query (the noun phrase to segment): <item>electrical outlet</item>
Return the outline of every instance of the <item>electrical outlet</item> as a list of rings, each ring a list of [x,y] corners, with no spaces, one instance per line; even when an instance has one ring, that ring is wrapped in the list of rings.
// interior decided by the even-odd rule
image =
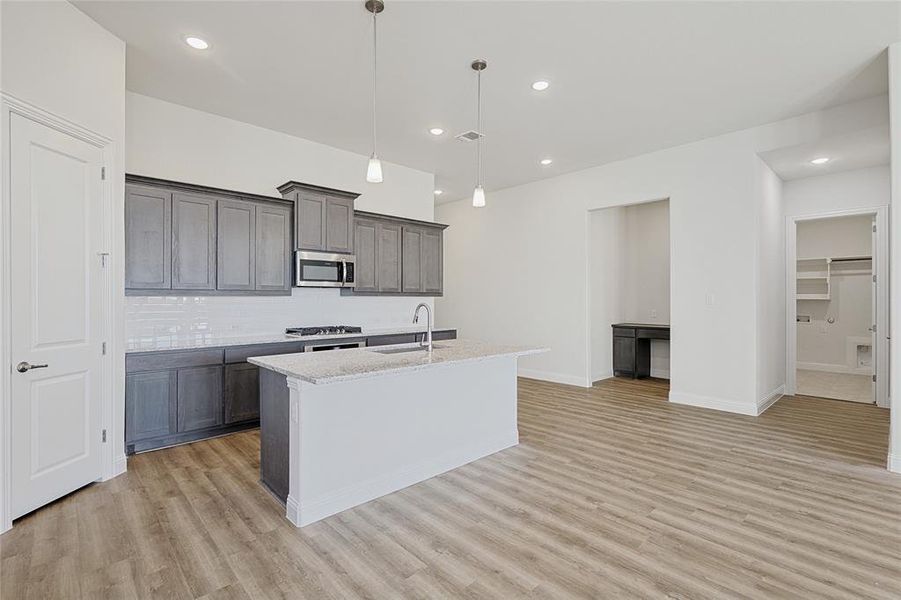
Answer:
[[[650,316],[652,319],[656,319],[658,315],[656,309],[651,309],[650,312]]]

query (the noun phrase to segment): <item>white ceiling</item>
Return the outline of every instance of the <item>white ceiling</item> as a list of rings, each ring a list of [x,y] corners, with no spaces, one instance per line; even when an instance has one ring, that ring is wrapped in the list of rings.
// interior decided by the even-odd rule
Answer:
[[[890,138],[887,125],[859,131],[845,135],[826,138],[813,143],[783,148],[761,153],[761,157],[776,173],[782,180],[786,181],[850,170],[890,164]],[[824,157],[831,159],[826,163],[817,165],[810,163],[812,159]]]
[[[481,2],[388,0],[380,19],[379,155],[384,159],[435,173],[444,201],[470,195],[475,179],[475,147],[452,139],[455,134],[475,127],[475,73],[468,67],[473,58],[484,57],[490,65],[483,75],[485,188],[490,191],[804,113],[887,91],[885,47],[901,38],[901,4],[894,2]],[[76,6],[127,42],[127,85],[130,90],[364,154],[370,153],[371,21],[361,2],[163,2],[77,1]],[[190,49],[181,41],[185,34],[201,35],[213,45],[204,54]],[[535,79],[549,79],[551,88],[542,94],[529,89]],[[440,125],[448,132],[437,139],[426,130]],[[544,156],[555,159],[550,167],[537,164]]]

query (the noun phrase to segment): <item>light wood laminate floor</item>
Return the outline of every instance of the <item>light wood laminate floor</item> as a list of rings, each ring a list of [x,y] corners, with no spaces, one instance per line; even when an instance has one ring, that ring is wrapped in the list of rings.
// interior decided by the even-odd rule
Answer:
[[[615,379],[588,389],[520,380],[520,445],[297,531],[284,518],[282,509],[257,483],[259,435],[253,431],[130,458],[128,473],[107,483],[92,485],[18,521],[13,530],[0,537],[0,594],[4,600],[67,598],[381,598],[901,598],[901,477],[884,471],[889,413],[877,407],[809,398],[783,398],[758,419],[666,403],[666,383]]]

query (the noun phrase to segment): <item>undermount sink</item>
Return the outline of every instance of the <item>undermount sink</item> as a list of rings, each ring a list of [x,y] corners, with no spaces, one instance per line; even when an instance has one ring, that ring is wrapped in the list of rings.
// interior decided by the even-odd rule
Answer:
[[[427,352],[428,348],[424,346],[420,346],[403,346],[399,347],[395,346],[389,346],[385,347],[368,349],[369,351],[384,354],[410,353],[411,352]],[[444,347],[433,343],[433,349],[438,349]]]

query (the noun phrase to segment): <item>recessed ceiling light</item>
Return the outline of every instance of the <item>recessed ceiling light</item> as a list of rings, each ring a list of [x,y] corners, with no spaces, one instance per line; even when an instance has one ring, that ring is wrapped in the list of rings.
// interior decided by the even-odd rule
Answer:
[[[430,133],[435,136],[439,136],[443,134],[444,133],[444,129],[436,127],[434,128],[429,129]]]
[[[439,196],[442,194],[443,194],[443,190],[439,189],[435,189],[434,191],[434,195]]]
[[[209,43],[205,40],[201,38],[193,36],[189,36],[185,38],[185,43],[186,43],[193,48],[199,50],[205,50],[209,48]]]
[[[540,164],[544,166],[546,166],[552,164],[553,160],[549,158],[545,158],[545,159],[540,160]]]
[[[810,161],[812,163],[810,164],[819,165],[824,164],[830,161],[830,158],[826,157],[820,157],[814,159]]]
[[[540,80],[533,82],[531,86],[533,90],[538,91],[542,91],[546,90],[549,86],[549,82],[544,80]]]

